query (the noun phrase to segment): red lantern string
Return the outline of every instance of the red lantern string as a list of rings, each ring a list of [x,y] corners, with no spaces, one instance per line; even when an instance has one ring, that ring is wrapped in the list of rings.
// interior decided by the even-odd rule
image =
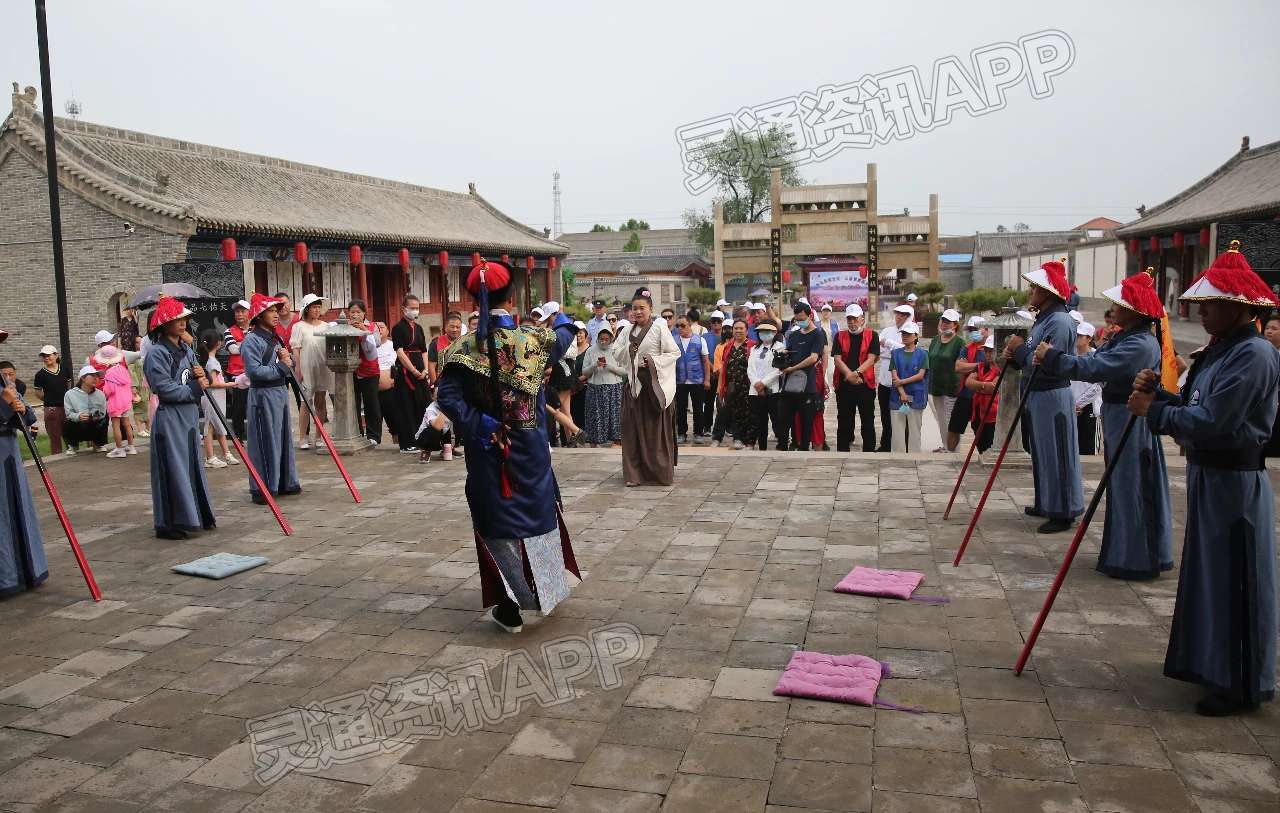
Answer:
[[[228,262],[238,260],[238,251],[235,239],[228,237],[221,240],[221,256],[223,260]]]
[[[309,255],[306,243],[302,242],[295,243],[294,249],[295,261],[301,264],[304,264],[308,262]]]
[[[360,246],[356,245],[352,245],[349,250],[349,257],[351,265],[359,265],[362,261],[362,251]]]
[[[1160,238],[1157,236],[1151,236],[1149,244],[1149,250],[1152,252],[1158,252],[1160,249]]]
[[[1173,236],[1173,248],[1181,250],[1185,244],[1185,235],[1181,232],[1176,232]]]

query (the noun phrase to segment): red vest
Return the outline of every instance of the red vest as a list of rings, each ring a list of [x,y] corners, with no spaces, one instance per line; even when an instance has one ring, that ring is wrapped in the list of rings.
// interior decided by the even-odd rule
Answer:
[[[244,373],[244,366],[242,358],[239,352],[228,354],[228,359],[225,370],[225,374],[229,379],[240,375]],[[238,347],[243,341],[247,332],[235,325],[231,325],[228,330]]]
[[[856,370],[866,359],[870,343],[873,333],[870,329],[864,328],[861,334],[861,344],[856,363],[851,367]],[[836,337],[840,352],[841,358],[846,358],[850,349],[850,335],[847,330],[838,332]],[[862,375],[863,382],[872,389],[876,389],[875,372],[875,365],[870,365]],[[839,368],[836,366],[833,376],[833,386],[839,387],[844,378]]]
[[[372,360],[364,358],[363,352],[364,340],[362,339],[358,345],[361,359],[360,363],[355,373],[356,378],[360,379],[373,378],[378,378],[380,375],[380,365],[376,355]],[[358,327],[376,335],[377,326],[367,323]]]
[[[994,423],[998,412],[999,395],[974,392],[971,424],[976,425],[986,417],[985,423]],[[999,377],[999,368],[988,362],[983,362],[971,375],[977,380],[983,382],[993,382]],[[994,401],[989,418],[985,415],[989,405]]]

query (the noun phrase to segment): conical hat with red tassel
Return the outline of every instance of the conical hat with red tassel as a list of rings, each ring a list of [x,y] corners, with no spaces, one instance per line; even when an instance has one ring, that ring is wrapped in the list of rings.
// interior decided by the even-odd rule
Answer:
[[[164,325],[177,319],[192,315],[191,311],[178,299],[172,297],[162,296],[157,304],[151,315],[148,326],[148,332],[154,332]]]
[[[248,317],[250,322],[254,321],[266,311],[271,308],[282,306],[284,303],[282,299],[266,296],[255,292],[251,297]]]
[[[1065,265],[1059,261],[1047,261],[1038,268],[1022,275],[1022,278],[1031,284],[1043,289],[1065,301],[1069,298],[1073,289],[1067,277]]]
[[[1232,240],[1227,251],[1219,255],[1208,269],[1194,280],[1180,298],[1184,301],[1228,300],[1259,307],[1273,307],[1279,304],[1270,288],[1253,270],[1241,252],[1239,240]]]
[[[1114,303],[1148,318],[1158,320],[1164,318],[1166,312],[1155,288],[1155,284],[1152,275],[1154,269],[1148,268],[1146,273],[1135,274],[1126,278],[1122,284],[1103,291],[1101,295]]]

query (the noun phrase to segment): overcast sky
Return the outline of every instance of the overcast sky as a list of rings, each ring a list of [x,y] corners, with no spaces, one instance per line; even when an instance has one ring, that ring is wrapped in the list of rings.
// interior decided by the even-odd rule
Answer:
[[[637,216],[657,227],[678,227],[682,210],[711,200],[685,191],[675,130],[680,126],[892,69],[916,66],[928,84],[936,60],[955,55],[967,63],[972,50],[1047,29],[1060,29],[1075,43],[1075,63],[1054,79],[1052,96],[1034,99],[1025,81],[1008,88],[1006,108],[976,118],[961,111],[947,124],[874,149],[849,149],[800,170],[813,183],[861,182],[868,160],[879,164],[880,211],[926,211],[929,192],[940,193],[942,234],[965,234],[1022,221],[1037,229],[1070,227],[1098,214],[1128,221],[1139,203],[1153,206],[1214,169],[1233,154],[1247,133],[1255,146],[1280,139],[1280,4],[1270,0],[1220,0],[1216,2],[932,3],[642,3],[629,15],[615,4],[558,2],[439,4],[405,0],[220,2],[49,0],[50,32],[56,110],[74,93],[85,120],[458,191],[472,181],[491,202],[532,227],[552,225],[552,172],[560,171],[566,232]],[[39,85],[33,2],[0,2],[0,80]]]

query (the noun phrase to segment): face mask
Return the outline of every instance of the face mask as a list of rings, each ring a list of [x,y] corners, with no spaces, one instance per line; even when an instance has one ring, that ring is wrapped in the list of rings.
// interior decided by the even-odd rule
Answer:
[[[774,338],[776,334],[772,331],[758,331],[758,335],[761,340],[766,343],[771,342]]]
[[[982,340],[982,335],[981,331],[971,331],[968,337],[971,342],[977,342]]]
[[[414,320],[418,318],[420,311],[416,309],[405,309],[404,313],[407,318],[411,320]]]
[[[805,329],[808,325],[808,320],[806,319],[797,318],[793,320],[793,326],[800,329]]]
[[[606,349],[610,346],[610,341],[602,340],[598,342],[600,349]]]
[[[950,337],[955,335],[956,331],[953,329],[941,329],[940,334],[944,337]]]

